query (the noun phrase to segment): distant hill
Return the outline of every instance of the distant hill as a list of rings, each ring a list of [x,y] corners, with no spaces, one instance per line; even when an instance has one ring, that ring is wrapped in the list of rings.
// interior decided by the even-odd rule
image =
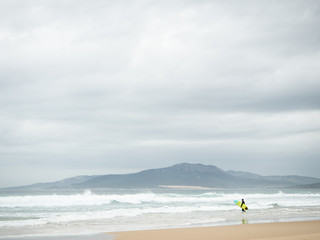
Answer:
[[[114,174],[91,176],[81,176],[70,178],[60,181],[48,183],[41,183],[13,188],[16,189],[54,189],[87,188],[91,189],[98,188],[109,188],[113,189],[117,188],[134,189],[148,188],[150,189],[159,188],[162,186],[189,186],[207,188],[277,188],[281,187],[284,188],[291,187],[306,188],[310,187],[315,188],[320,188],[320,178],[296,176],[263,176],[256,174],[246,172],[234,171],[225,171],[215,166],[210,165],[182,163],[176,165],[164,168],[152,169],[130,174]]]
[[[292,186],[292,188],[308,189],[320,189],[320,182],[312,184],[307,184]]]

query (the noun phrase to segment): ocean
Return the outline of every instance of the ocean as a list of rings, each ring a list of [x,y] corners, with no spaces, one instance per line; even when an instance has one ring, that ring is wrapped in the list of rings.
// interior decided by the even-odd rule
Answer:
[[[208,226],[291,221],[320,220],[320,190],[221,190],[175,190],[171,189],[155,190],[88,190],[49,190],[27,191],[0,191],[0,239],[12,239],[17,237],[44,236],[60,236],[90,234],[119,231],[202,226]],[[249,210],[244,214],[233,200],[240,200],[244,198]]]

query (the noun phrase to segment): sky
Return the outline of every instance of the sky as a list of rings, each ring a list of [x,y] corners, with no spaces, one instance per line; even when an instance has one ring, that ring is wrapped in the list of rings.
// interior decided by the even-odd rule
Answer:
[[[82,175],[137,172],[145,169],[165,167],[184,162],[214,165],[225,170],[246,171],[264,175],[298,175],[320,177],[320,0],[245,0],[241,1],[187,0],[142,1],[76,0],[0,0],[0,187],[5,187],[60,180],[64,178]]]

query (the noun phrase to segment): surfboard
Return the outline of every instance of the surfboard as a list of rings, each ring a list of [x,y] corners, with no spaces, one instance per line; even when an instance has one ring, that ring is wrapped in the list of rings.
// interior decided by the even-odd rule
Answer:
[[[242,208],[241,206],[242,202],[240,201],[234,200],[235,204],[239,206],[240,208],[245,209],[243,210],[248,210],[248,207],[244,204],[243,203]]]

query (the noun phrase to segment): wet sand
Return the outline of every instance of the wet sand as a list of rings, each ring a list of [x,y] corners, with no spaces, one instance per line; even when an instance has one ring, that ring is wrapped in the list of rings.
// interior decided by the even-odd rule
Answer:
[[[105,234],[101,233],[102,234],[98,234],[78,235],[72,235],[68,236],[64,235],[50,236],[15,236],[4,238],[3,239],[0,235],[0,240],[114,240],[114,236],[113,236],[109,234]]]
[[[78,235],[68,236],[20,236],[5,238],[0,238],[2,240],[64,240],[320,240],[320,221],[303,221],[301,222],[264,223],[262,224],[247,224],[227,226],[201,227],[169,229],[167,229],[132,231],[116,232],[101,234]]]
[[[227,240],[301,240],[320,240],[320,221],[304,221],[302,222],[270,223],[256,224],[251,224],[228,226],[208,227],[173,229],[147,230],[143,231],[132,231],[111,233],[114,237],[115,240],[214,240],[220,240],[218,239]]]

